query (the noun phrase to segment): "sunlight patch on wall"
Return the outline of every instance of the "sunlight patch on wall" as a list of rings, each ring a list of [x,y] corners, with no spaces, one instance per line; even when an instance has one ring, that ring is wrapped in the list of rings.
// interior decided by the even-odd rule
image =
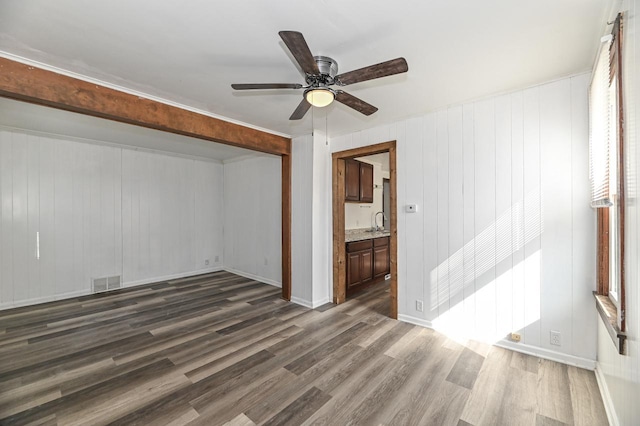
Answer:
[[[430,272],[431,304],[432,311],[449,301],[453,295],[462,291],[463,286],[473,282],[501,262],[542,234],[540,191],[537,188],[525,196],[524,202],[521,200],[515,203],[498,217],[496,221],[477,234],[475,238],[468,242]]]
[[[526,247],[542,234],[540,189],[536,188],[498,216],[496,220],[477,234],[473,239],[457,250],[430,272],[431,312],[438,316],[432,321],[435,328],[456,340],[463,341],[470,338],[492,343],[504,338],[513,331],[522,330],[528,325],[540,319],[540,246],[535,244],[527,251]]]

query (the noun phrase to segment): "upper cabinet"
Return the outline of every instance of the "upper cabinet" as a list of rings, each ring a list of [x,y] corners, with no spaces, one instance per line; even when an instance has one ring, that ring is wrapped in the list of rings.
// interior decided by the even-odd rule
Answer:
[[[345,161],[345,201],[348,202],[373,203],[373,165],[355,160],[349,159]]]
[[[360,162],[355,160],[349,159],[345,161],[345,201],[351,201],[358,202],[360,199]]]
[[[373,203],[373,165],[371,164],[360,162],[360,187],[359,192],[360,198],[360,202],[365,203]]]

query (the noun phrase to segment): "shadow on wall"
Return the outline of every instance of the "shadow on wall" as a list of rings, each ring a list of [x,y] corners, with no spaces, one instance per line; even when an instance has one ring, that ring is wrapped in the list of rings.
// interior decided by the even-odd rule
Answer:
[[[539,239],[543,231],[540,188],[536,188],[501,214],[495,221],[481,231],[471,240],[432,270],[429,277],[431,311],[438,314],[432,326],[456,340],[477,339],[491,343],[497,342],[513,331],[520,330],[540,319],[540,257],[541,253]],[[513,303],[519,299],[523,302],[520,310]]]

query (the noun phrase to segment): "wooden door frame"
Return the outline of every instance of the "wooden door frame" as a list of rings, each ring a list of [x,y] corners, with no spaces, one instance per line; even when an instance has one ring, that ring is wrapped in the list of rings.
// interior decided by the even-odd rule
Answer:
[[[332,153],[332,177],[333,183],[332,187],[333,233],[333,302],[338,305],[346,300],[346,255],[345,232],[345,211],[344,207],[345,187],[345,160],[370,155],[389,152],[390,182],[390,263],[391,274],[390,293],[390,318],[397,319],[398,313],[397,290],[397,207],[396,140],[373,145]]]
[[[278,135],[227,121],[108,87],[9,59],[0,57],[0,97],[8,98],[54,108],[177,134],[280,156],[282,160],[282,189],[282,298],[289,301],[291,294],[291,138]]]

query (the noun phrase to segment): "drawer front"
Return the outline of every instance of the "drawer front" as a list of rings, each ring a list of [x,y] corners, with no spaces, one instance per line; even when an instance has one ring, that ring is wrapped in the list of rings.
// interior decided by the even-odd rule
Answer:
[[[374,247],[377,247],[389,245],[389,237],[380,237],[382,238],[377,238],[373,240],[374,244]]]
[[[353,242],[350,242],[346,244],[346,249],[348,253],[364,250],[366,250],[372,248],[372,240],[368,239],[370,240],[365,240]]]

